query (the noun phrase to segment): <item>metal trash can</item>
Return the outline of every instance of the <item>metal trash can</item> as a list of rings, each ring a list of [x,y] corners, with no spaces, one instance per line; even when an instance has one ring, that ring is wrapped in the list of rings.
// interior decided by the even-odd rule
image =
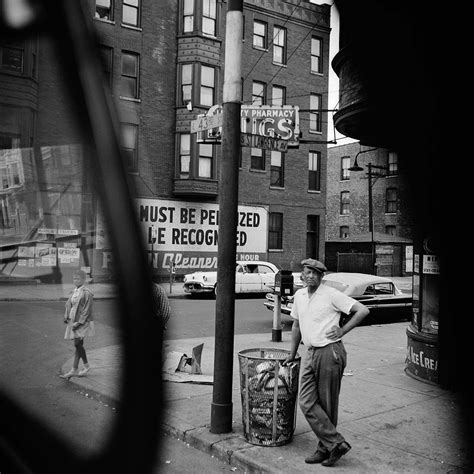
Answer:
[[[289,355],[290,351],[279,349],[256,348],[239,351],[239,357],[242,409],[242,419],[245,439],[250,443],[263,446],[279,446],[289,443],[292,439],[296,423],[296,408],[300,362],[301,358],[298,354],[293,362],[285,366],[280,365]]]

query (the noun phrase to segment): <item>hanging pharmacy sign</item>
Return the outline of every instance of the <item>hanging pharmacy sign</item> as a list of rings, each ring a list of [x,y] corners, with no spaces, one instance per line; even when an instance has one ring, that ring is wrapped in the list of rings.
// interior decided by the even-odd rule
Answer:
[[[263,137],[270,139],[265,142],[265,140],[261,141],[262,145],[266,146],[270,141],[274,144],[284,140],[290,148],[299,146],[300,131],[299,124],[299,107],[287,105],[285,106],[267,106],[241,105],[241,133],[251,135]],[[256,146],[250,141],[244,141],[243,146]]]
[[[240,145],[244,147],[251,147],[286,152],[288,147],[298,147],[300,135],[299,118],[299,107],[288,105],[283,106],[249,105],[243,104],[241,108],[241,132]],[[197,133],[197,143],[211,143],[216,144],[221,143],[223,119],[223,111],[221,105],[213,105],[205,115],[198,115],[197,119],[191,122],[191,133]]]

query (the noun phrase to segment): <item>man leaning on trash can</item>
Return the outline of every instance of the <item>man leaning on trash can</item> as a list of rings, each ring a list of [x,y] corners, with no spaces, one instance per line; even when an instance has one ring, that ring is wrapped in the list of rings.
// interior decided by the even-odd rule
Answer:
[[[304,460],[307,464],[321,463],[325,466],[332,466],[351,449],[350,445],[336,429],[340,388],[347,355],[341,338],[360,323],[369,313],[368,308],[354,299],[331,287],[320,284],[327,269],[323,263],[314,259],[302,260],[303,270],[302,274],[307,286],[299,290],[295,293],[291,315],[294,319],[292,330],[291,352],[284,362],[285,366],[295,358],[301,339],[307,348],[306,354],[302,357],[299,396],[300,407],[306,419],[319,440],[316,451]],[[351,316],[341,328],[339,324],[341,312]]]

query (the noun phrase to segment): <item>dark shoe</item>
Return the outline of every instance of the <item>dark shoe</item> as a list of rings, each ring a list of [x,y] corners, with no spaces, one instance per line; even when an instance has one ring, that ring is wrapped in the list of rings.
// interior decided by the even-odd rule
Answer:
[[[351,449],[351,447],[348,443],[344,441],[336,446],[329,454],[329,456],[326,460],[322,462],[322,465],[327,466],[327,467],[332,466],[344,455]]]
[[[329,458],[330,453],[328,451],[324,451],[316,450],[314,454],[310,456],[305,459],[305,463],[311,464],[320,463]]]

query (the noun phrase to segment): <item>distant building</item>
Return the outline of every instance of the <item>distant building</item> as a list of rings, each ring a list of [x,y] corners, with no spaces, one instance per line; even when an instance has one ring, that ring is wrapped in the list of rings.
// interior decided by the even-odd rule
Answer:
[[[326,263],[332,271],[361,271],[367,273],[375,272],[381,275],[399,276],[412,271],[412,246],[413,230],[411,213],[409,205],[409,192],[404,181],[400,179],[399,159],[397,152],[389,149],[362,146],[357,142],[328,148],[327,180],[326,235]],[[372,228],[370,218],[370,205],[369,186],[371,186],[372,212]],[[354,166],[356,157],[361,171],[351,171],[350,168]],[[355,257],[354,253],[366,255],[365,259],[359,255]],[[369,180],[369,165],[371,169],[371,179]]]

